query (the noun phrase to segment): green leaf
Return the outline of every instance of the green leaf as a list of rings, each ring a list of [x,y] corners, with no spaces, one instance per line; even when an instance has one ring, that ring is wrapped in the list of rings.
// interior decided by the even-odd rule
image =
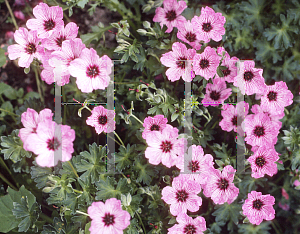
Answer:
[[[77,2],[77,5],[83,9],[85,6],[89,1],[90,0],[79,0],[81,1]]]
[[[30,72],[30,65],[28,68],[24,68],[24,73],[27,74]]]
[[[0,117],[3,117],[7,115],[10,115],[7,111],[12,112],[13,112],[13,107],[10,101],[8,101],[4,102],[1,106],[2,109],[7,110],[5,111],[1,111]]]
[[[5,52],[1,47],[0,49],[0,66],[1,68],[4,64],[5,66],[6,60]]]
[[[145,164],[142,164],[140,158],[136,158],[134,162],[134,168],[135,170],[138,174],[138,176],[136,180],[138,182],[142,182],[148,185],[150,185],[151,182],[154,177],[156,177],[157,171],[156,169],[146,162]]]
[[[216,222],[221,222],[219,221],[227,222],[228,220],[232,220],[236,225],[238,222],[239,212],[241,208],[240,205],[233,203],[229,204],[226,202],[221,206],[217,205],[215,208],[216,210],[211,214],[214,216],[216,216]]]
[[[43,226],[43,232],[42,230],[41,234],[78,234],[78,230],[80,225],[79,223],[68,222],[63,216],[62,218],[54,217],[53,221],[53,225],[47,225]]]
[[[91,222],[88,222],[85,227],[85,234],[90,234],[89,228],[91,227]]]
[[[259,225],[247,224],[243,224],[239,225],[239,228],[238,233],[245,234],[252,234],[256,233],[263,234],[270,234],[269,230],[271,229],[270,224],[270,222],[263,222]]]
[[[36,183],[37,188],[41,189],[42,188],[46,187],[47,183],[51,180],[48,179],[48,176],[52,174],[52,168],[44,167],[39,167],[35,161],[33,161],[34,166],[31,167],[31,173],[30,171],[31,177],[37,184]]]
[[[128,143],[126,148],[122,147],[118,148],[120,149],[118,153],[115,153],[115,161],[114,161],[117,165],[116,164],[116,169],[119,171],[121,171],[127,168],[131,165],[132,165],[132,160],[131,162],[130,157],[134,158],[135,154],[136,156],[135,149],[136,145],[134,145],[130,146]]]

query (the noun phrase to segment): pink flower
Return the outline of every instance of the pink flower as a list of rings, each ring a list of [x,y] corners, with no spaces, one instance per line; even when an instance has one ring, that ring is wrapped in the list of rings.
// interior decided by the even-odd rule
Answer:
[[[256,104],[252,106],[251,111],[255,114],[262,113],[266,113],[270,118],[274,125],[275,124],[279,126],[279,128],[281,128],[282,124],[282,122],[278,120],[281,119],[285,116],[284,111],[280,113],[274,114],[271,112],[261,107],[261,105]]]
[[[42,44],[46,49],[51,50],[61,50],[62,44],[63,41],[68,40],[75,39],[77,36],[78,32],[78,28],[79,28],[75,23],[71,22],[67,24],[65,28],[63,28],[60,30],[55,30],[50,37],[46,38],[45,37],[42,41]]]
[[[293,184],[295,185],[293,186],[297,186],[296,187],[300,185],[300,181],[299,180],[295,180]]]
[[[207,43],[212,39],[215,41],[219,41],[222,40],[222,35],[226,34],[225,33],[225,30],[224,25],[226,21],[225,17],[220,13],[215,13],[215,11],[211,8],[207,6],[206,7],[201,9],[201,14],[198,18],[198,16],[194,16],[191,21],[192,24],[196,31],[198,41],[199,40],[201,40]]]
[[[46,38],[50,36],[54,32],[52,31],[57,30],[59,31],[63,29],[64,23],[62,19],[63,19],[63,11],[61,7],[57,6],[49,7],[47,4],[43,3],[38,3],[40,4],[33,8],[33,15],[37,18],[35,19],[29,19],[26,24],[27,27],[32,30],[36,30],[39,34],[39,38]]]
[[[37,164],[42,167],[53,167],[57,165],[59,159],[53,156],[56,150],[57,153],[62,152],[61,159],[62,162],[69,161],[72,157],[72,153],[74,152],[73,143],[75,139],[75,132],[70,126],[64,125],[60,125],[61,129],[61,134],[57,130],[59,129],[56,123],[50,120],[45,120],[47,121],[40,122],[37,127],[36,132],[29,135],[26,141],[24,146],[30,151],[37,155],[36,160]],[[59,138],[61,135],[61,140]]]
[[[274,147],[268,147],[264,145],[263,145],[256,150],[254,154],[247,159],[251,164],[252,173],[251,176],[255,178],[259,178],[264,176],[266,174],[270,176],[272,176],[277,173],[278,169],[277,168],[277,164],[274,162],[278,161],[279,157],[277,152],[275,151]]]
[[[234,178],[234,175],[236,171],[232,166],[228,165],[223,168],[222,174],[218,169],[211,168],[208,174],[208,179],[203,189],[204,190],[203,192],[206,197],[211,197],[212,200],[217,204],[223,204],[226,202],[229,204],[233,202],[237,197],[239,193],[239,189],[235,186],[233,182]]]
[[[170,33],[173,29],[173,27],[178,27],[178,25],[182,24],[186,21],[184,17],[180,15],[184,10],[187,6],[185,1],[181,1],[177,2],[177,0],[164,0],[163,2],[164,8],[158,7],[155,12],[155,15],[153,19],[154,22],[160,22],[161,29],[165,23],[167,27],[166,33]]]
[[[254,68],[255,64],[254,61],[244,61],[241,65],[240,69],[238,69],[238,73],[237,75],[234,79],[234,86],[238,87],[243,95],[248,94],[246,95],[251,95],[255,93],[261,94],[266,92],[266,85],[264,81],[264,78],[262,77],[263,69],[260,69]]]
[[[243,211],[243,214],[247,216],[250,222],[253,224],[259,225],[263,220],[263,219],[267,220],[271,220],[275,218],[275,211],[273,207],[275,203],[275,198],[269,194],[263,196],[261,192],[251,191],[251,193],[248,193],[248,199],[245,200],[245,202],[242,207]]]
[[[86,123],[91,126],[95,127],[97,134],[99,134],[104,131],[104,132],[109,133],[114,131],[115,129],[115,122],[114,120],[115,114],[114,110],[108,110],[106,109],[102,106],[95,106],[92,111],[92,115],[87,118]]]
[[[89,230],[91,234],[107,233],[116,234],[122,234],[124,229],[126,229],[130,224],[130,215],[127,211],[123,210],[121,205],[121,201],[114,198],[107,199],[104,204],[102,201],[97,202],[93,202],[87,211],[90,216],[92,220]]]
[[[10,31],[7,31],[5,34],[5,39],[7,40],[15,38],[14,37],[14,32]]]
[[[182,138],[177,140],[178,134],[178,129],[174,128],[170,125],[167,125],[161,132],[155,130],[150,136],[149,133],[146,137],[146,141],[148,146],[145,152],[145,157],[149,159],[149,163],[154,165],[158,165],[161,161],[163,165],[164,165],[170,168],[172,166],[176,163],[178,156],[183,155],[184,153],[184,144],[186,143],[186,139]]]
[[[160,59],[162,64],[168,67],[170,67],[166,72],[166,77],[173,82],[180,79],[181,76],[184,81],[186,81],[190,82],[195,76],[194,72],[192,71],[191,62],[187,61],[189,64],[187,68],[187,72],[185,69],[185,61],[179,61],[182,60],[193,60],[194,57],[196,53],[197,52],[193,49],[187,49],[185,45],[184,44],[179,42],[175,42],[172,46],[172,51],[166,53],[162,55],[161,59]]]
[[[196,75],[199,75],[203,77],[207,80],[208,80],[213,77],[216,74],[217,68],[221,59],[221,57],[217,55],[217,54],[214,49],[209,46],[207,46],[204,51],[203,53],[195,55],[193,60],[193,71],[194,69]]]
[[[287,204],[282,204],[280,201],[278,204],[280,208],[281,208],[286,211],[288,211],[290,208],[291,207]]]
[[[285,82],[281,81],[277,82],[275,82],[275,84],[271,86],[267,86],[267,90],[261,98],[261,105],[262,109],[268,110],[271,113],[277,115],[275,114],[280,114],[284,112],[284,107],[291,105],[293,102],[293,95],[289,89],[288,91],[288,88]]]
[[[202,101],[203,105],[206,106],[212,105],[213,106],[218,105],[224,102],[231,94],[232,93],[230,88],[226,89],[226,81],[220,78],[216,78],[214,79],[213,80],[213,84],[209,83],[206,86],[206,93],[204,98]]]
[[[184,42],[189,44],[191,46],[196,50],[200,50],[201,48],[201,44],[199,44],[200,42],[196,37],[195,29],[194,28],[189,19],[187,22],[186,20],[183,24],[179,24],[177,27],[178,27],[177,37]]]
[[[222,78],[226,80],[228,82],[234,82],[234,79],[237,75],[237,69],[236,65],[235,65],[238,59],[237,57],[233,57],[231,58],[226,56],[225,59],[222,60],[221,66],[225,66],[226,68],[227,69],[223,69],[222,72],[224,75],[224,77],[219,77],[219,76],[216,72],[216,78]]]
[[[86,48],[83,49],[79,58],[77,58],[70,63],[69,71],[71,75],[77,78],[76,81],[78,87],[81,91],[86,93],[91,92],[95,89],[100,89],[104,90],[108,86],[110,78],[109,75],[111,72],[111,68],[113,65],[111,59],[106,55],[99,58],[96,51],[92,48],[90,49]]]
[[[186,213],[182,213],[177,216],[176,221],[180,224],[176,224],[172,227],[168,229],[168,234],[203,234],[203,233],[206,229],[206,222],[204,218],[200,216],[199,216],[194,219],[191,217],[189,217]]]
[[[27,108],[27,111],[22,113],[21,117],[21,121],[23,125],[26,128],[21,128],[18,135],[21,139],[23,143],[25,151],[26,150],[28,150],[26,146],[25,148],[25,143],[28,136],[33,133],[36,133],[36,130],[39,123],[44,121],[47,120],[52,120],[52,118],[53,114],[51,110],[46,108],[46,109],[41,110],[39,114],[33,109],[29,108]]]
[[[19,44],[16,44],[8,46],[8,56],[10,60],[14,60],[18,58],[20,58],[18,62],[19,66],[28,68],[33,60],[33,58],[36,58],[41,59],[43,51],[43,49],[39,44],[40,40],[37,36],[37,32],[35,31],[29,31],[25,28],[20,27],[14,34],[15,41]]]
[[[202,198],[196,195],[201,192],[201,186],[197,182],[189,180],[184,175],[180,175],[177,177],[175,177],[172,183],[172,187],[167,186],[162,189],[162,199],[168,204],[170,204],[170,212],[173,216],[177,216],[181,213],[186,213],[188,209],[189,211],[194,212],[198,211],[200,206],[202,205]]]
[[[164,115],[157,115],[153,117],[151,117],[149,116],[144,119],[143,127],[145,128],[142,134],[142,136],[145,140],[147,136],[147,134],[148,134],[154,131],[158,131],[162,132],[162,130],[166,127],[166,123],[168,122],[167,118],[164,117]]]
[[[18,19],[23,20],[25,20],[25,16],[24,16],[23,12],[18,10],[19,11],[15,11],[13,12],[15,17]]]
[[[289,195],[288,194],[284,188],[280,189],[282,190],[282,195],[287,201],[289,199]]]

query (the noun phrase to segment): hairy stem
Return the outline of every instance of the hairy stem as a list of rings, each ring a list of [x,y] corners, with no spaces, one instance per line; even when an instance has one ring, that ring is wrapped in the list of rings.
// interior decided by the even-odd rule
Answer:
[[[19,29],[18,24],[17,26],[16,20],[13,13],[8,1],[9,0],[5,0],[5,2],[11,17],[14,25],[17,31]]]

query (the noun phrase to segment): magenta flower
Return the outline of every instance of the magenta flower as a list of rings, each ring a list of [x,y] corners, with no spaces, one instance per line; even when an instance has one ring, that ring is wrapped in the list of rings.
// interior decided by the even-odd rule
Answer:
[[[214,79],[213,80],[213,84],[209,83],[206,86],[206,93],[204,98],[202,101],[202,102],[204,106],[208,106],[210,105],[215,106],[220,104],[224,102],[231,94],[232,93],[230,88],[226,89],[226,81],[220,78],[216,78]]]
[[[126,229],[130,224],[130,215],[127,211],[123,210],[121,205],[121,201],[114,198],[107,199],[104,204],[102,201],[97,202],[93,202],[88,208],[87,212],[92,220],[89,230],[91,234],[107,233],[116,234],[122,234],[124,229]]]
[[[43,48],[39,45],[40,40],[37,36],[37,32],[35,31],[29,31],[25,28],[20,27],[14,34],[14,37],[15,41],[19,44],[16,44],[8,46],[8,56],[10,60],[14,60],[18,58],[20,58],[18,62],[19,66],[28,68],[35,57],[36,58],[41,60],[43,52]]]
[[[98,134],[99,134],[104,131],[104,132],[109,133],[114,131],[115,129],[115,122],[114,120],[115,114],[114,110],[108,110],[106,109],[102,106],[98,106],[94,107],[91,113],[93,114],[87,118],[86,123],[91,126],[94,127],[97,133]]]
[[[189,19],[188,21],[185,20],[184,24],[180,24],[176,27],[178,27],[177,37],[184,42],[189,44],[191,46],[196,50],[200,50],[201,49],[201,45],[199,40],[196,37],[196,33],[194,28]]]
[[[201,14],[198,18],[198,16],[194,16],[191,21],[191,22],[193,26],[196,31],[197,39],[206,43],[208,43],[211,39],[215,41],[219,41],[222,40],[222,35],[226,34],[225,33],[225,30],[224,25],[226,21],[225,17],[220,13],[215,13],[215,11],[211,8],[207,6],[206,7],[201,9]]]
[[[267,89],[265,93],[261,98],[261,105],[262,109],[268,110],[271,113],[277,115],[275,114],[280,114],[284,111],[284,107],[291,105],[293,102],[293,95],[291,91],[288,88],[285,82],[281,81],[277,82],[275,82],[275,84],[271,86],[267,86]]]
[[[174,178],[172,183],[172,187],[167,186],[162,189],[162,199],[168,204],[170,204],[170,212],[173,216],[177,216],[181,213],[186,213],[188,209],[189,211],[194,212],[198,211],[200,206],[202,205],[202,198],[197,195],[201,192],[201,186],[197,182],[189,180],[186,176],[182,175],[178,175],[180,176]]]
[[[73,143],[75,139],[75,132],[70,126],[64,125],[60,125],[61,129],[61,136],[57,130],[60,129],[55,122],[50,120],[45,120],[47,121],[40,122],[37,127],[36,132],[31,134],[28,136],[24,145],[24,148],[27,147],[27,149],[37,155],[36,160],[37,164],[42,167],[53,167],[57,165],[59,158],[53,156],[56,150],[57,153],[62,152],[61,159],[62,162],[69,161],[72,157],[72,153],[74,152]],[[61,141],[60,139],[59,135],[61,137]]]
[[[237,75],[234,79],[234,86],[238,87],[243,95],[248,94],[246,95],[251,95],[255,93],[261,94],[266,92],[266,85],[264,81],[264,79],[262,75],[263,71],[263,69],[254,68],[256,62],[252,61],[245,61],[242,63],[240,63],[241,65]]]
[[[170,67],[166,72],[166,77],[173,82],[180,79],[181,76],[184,81],[186,81],[190,82],[195,76],[194,72],[192,71],[191,62],[187,61],[188,64],[187,71],[185,69],[185,61],[181,61],[184,60],[193,60],[194,56],[197,52],[193,49],[187,49],[185,45],[184,44],[179,42],[175,42],[172,46],[172,51],[163,54],[160,60],[162,64],[168,67]]]
[[[176,221],[180,224],[176,224],[172,227],[168,229],[168,234],[203,234],[203,233],[206,229],[206,222],[204,218],[200,216],[199,216],[194,219],[191,217],[190,217],[185,213],[181,213],[177,216]]]
[[[177,0],[164,0],[163,2],[164,8],[158,7],[155,12],[155,15],[153,19],[154,22],[160,22],[161,29],[165,23],[167,27],[166,33],[170,33],[173,29],[173,27],[178,27],[178,25],[182,24],[186,21],[184,17],[180,15],[184,10],[187,6],[187,5],[185,1],[181,1],[177,2]]]
[[[216,78],[222,78],[229,82],[233,83],[234,81],[234,79],[237,75],[237,69],[236,65],[235,65],[238,59],[239,58],[235,57],[230,58],[230,57],[225,55],[225,59],[222,60],[221,66],[225,66],[226,68],[227,69],[222,69],[222,73],[224,74],[224,77],[219,77],[219,76],[216,72]]]
[[[166,123],[168,122],[167,118],[164,117],[164,115],[157,115],[153,117],[146,117],[144,120],[143,127],[145,128],[142,134],[142,136],[145,140],[147,138],[147,134],[151,133],[154,131],[158,131],[162,132],[162,130],[166,127]]]
[[[83,49],[79,58],[77,58],[70,63],[69,71],[71,75],[77,78],[76,81],[78,87],[81,91],[86,93],[91,92],[96,89],[100,89],[104,90],[108,86],[110,78],[109,74],[111,73],[111,68],[113,65],[111,59],[105,55],[99,58],[96,51],[92,48],[90,49],[86,48]]]
[[[279,157],[277,152],[275,151],[274,147],[268,147],[264,145],[263,145],[256,150],[254,154],[247,159],[251,164],[252,173],[251,176],[257,179],[257,178],[264,177],[265,174],[272,176],[277,173],[278,169],[277,168],[277,164],[274,162],[278,161]]]
[[[18,10],[16,11],[13,12],[13,13],[16,18],[21,20],[25,20],[25,16],[22,11]]]
[[[50,36],[53,32],[54,30],[58,30],[58,31],[62,30],[64,25],[63,18],[63,11],[61,7],[57,6],[49,7],[47,4],[43,3],[38,3],[40,4],[33,8],[33,15],[37,18],[35,19],[29,19],[26,24],[27,27],[32,30],[36,30],[39,34],[39,38],[46,38]]]
[[[297,187],[298,186],[300,185],[300,181],[299,180],[295,180],[293,184],[293,185]]]
[[[183,138],[177,139],[178,135],[178,129],[174,128],[170,125],[168,125],[160,132],[155,130],[153,133],[146,136],[146,141],[148,146],[145,152],[145,157],[149,159],[149,163],[154,165],[158,165],[161,161],[163,165],[164,165],[170,168],[172,166],[177,162],[177,157],[184,154],[184,144],[186,143],[186,139]]]
[[[65,28],[63,28],[60,30],[55,30],[50,37],[46,38],[45,37],[42,41],[42,44],[46,49],[51,50],[61,50],[62,44],[63,41],[68,40],[75,39],[77,36],[78,32],[78,28],[79,28],[75,23],[71,22],[67,24]]]
[[[199,75],[203,77],[207,80],[208,80],[214,76],[216,74],[217,68],[221,59],[221,57],[217,55],[216,51],[212,48],[209,46],[207,46],[204,51],[204,52],[200,54],[196,54],[193,59],[193,68],[195,72],[196,75]]]
[[[280,129],[279,125],[273,123],[268,115],[263,113],[258,113],[258,114],[246,116],[245,121],[244,119],[245,127],[245,131],[247,135],[245,139],[247,143],[253,146],[272,145],[276,144],[277,140],[277,136],[279,133],[279,129]]]
[[[233,182],[234,178],[234,175],[236,171],[232,166],[228,165],[224,167],[222,172],[220,172],[220,170],[212,168],[209,172],[208,180],[203,189],[203,192],[206,197],[211,197],[215,204],[223,204],[226,202],[229,204],[233,202],[237,197],[239,193],[239,189],[235,186]]]
[[[286,211],[288,211],[290,208],[289,204],[283,204],[280,202],[279,201],[278,205],[280,208]]]
[[[261,192],[251,191],[251,193],[248,193],[248,199],[245,200],[245,202],[242,207],[243,210],[243,214],[246,215],[250,222],[253,224],[259,225],[263,220],[263,219],[267,220],[271,220],[275,218],[275,211],[273,207],[275,203],[275,198],[269,194],[263,196]]]

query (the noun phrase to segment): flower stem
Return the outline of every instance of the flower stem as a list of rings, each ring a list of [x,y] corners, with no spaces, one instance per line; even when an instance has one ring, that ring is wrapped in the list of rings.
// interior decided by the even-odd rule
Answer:
[[[137,121],[143,125],[143,122],[136,117],[135,115],[131,114],[131,116],[135,118]]]
[[[123,142],[115,131],[113,131],[113,132],[118,139],[121,143],[124,148],[126,148]]]
[[[38,68],[34,67],[35,76],[37,84],[38,90],[38,92],[40,96],[41,101],[44,103],[44,98],[41,91],[40,82],[37,69]]]
[[[11,172],[2,158],[1,156],[0,159],[0,163],[3,165],[10,175],[12,175],[12,173]]]
[[[89,216],[89,214],[79,211],[77,211],[75,212],[83,215],[88,216]]]
[[[10,6],[8,0],[5,0],[5,2],[10,14],[14,25],[17,31],[19,28],[16,22],[14,15]]]
[[[72,169],[76,177],[79,178],[79,177],[75,169],[70,161],[68,161],[68,163]]]
[[[18,189],[12,184],[10,184],[12,183],[8,181],[5,177],[5,176],[0,173],[0,178],[8,185],[15,190],[18,191]]]
[[[83,191],[78,191],[80,190],[73,189],[74,192],[81,193],[82,195]]]
[[[106,135],[115,141],[118,145],[122,146],[122,144],[118,142],[113,138],[108,135]]]
[[[53,220],[48,216],[43,213],[40,213],[39,216],[48,223],[51,224],[53,223]]]
[[[4,109],[0,108],[0,110],[8,113],[11,115],[12,115],[13,118],[13,115],[18,117],[18,115],[14,114],[14,113]]]
[[[145,234],[146,234],[146,230],[143,223],[141,218],[137,211],[134,212],[137,214],[137,215],[140,221],[143,228]]]

